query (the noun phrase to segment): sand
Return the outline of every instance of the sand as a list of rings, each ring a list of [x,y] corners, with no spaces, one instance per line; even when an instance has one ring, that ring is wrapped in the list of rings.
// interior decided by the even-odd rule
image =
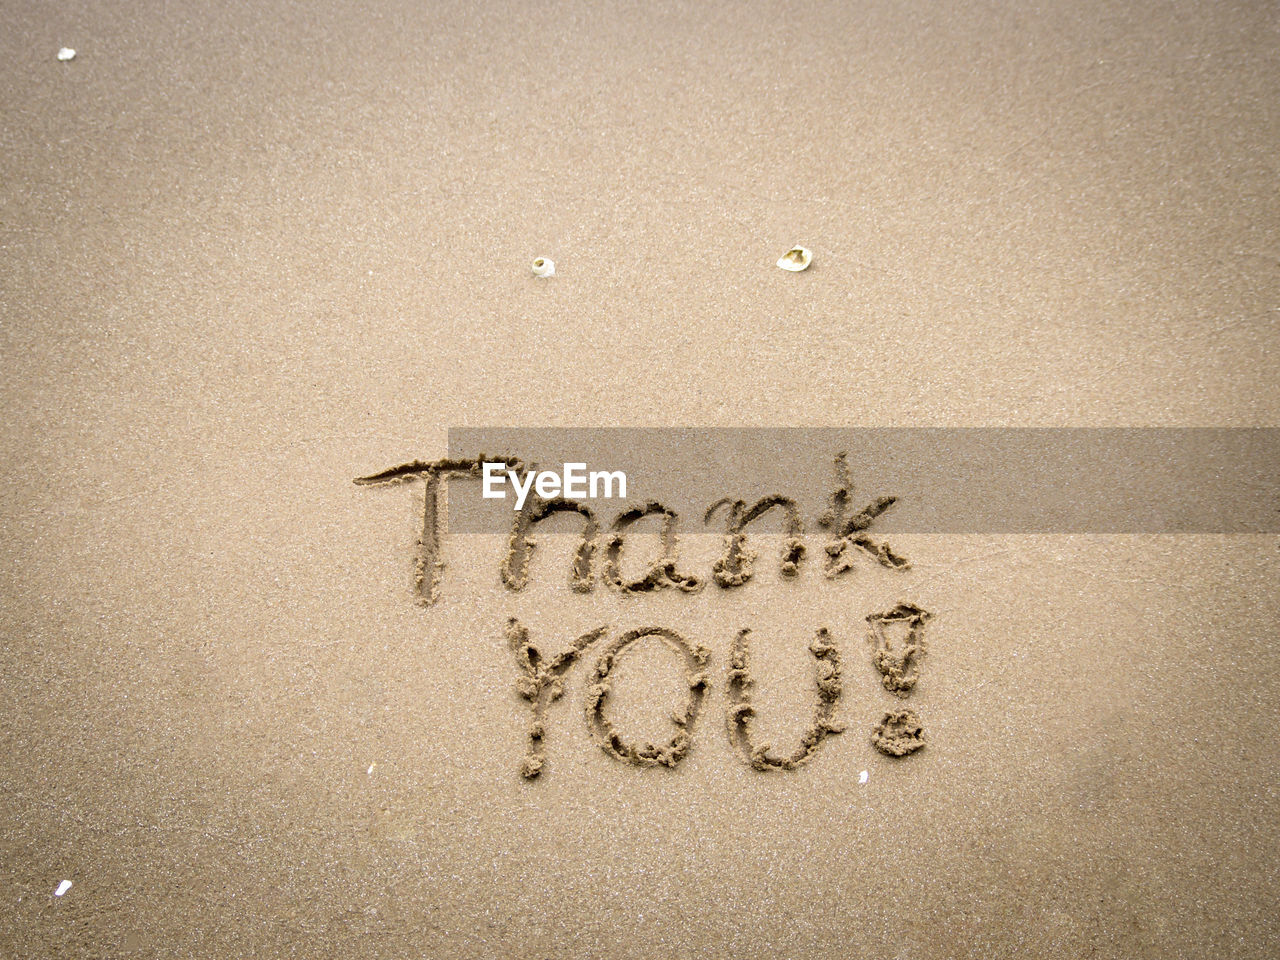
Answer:
[[[0,955],[16,957],[1003,957],[1273,957],[1280,941],[1276,535],[899,535],[887,541],[909,568],[853,546],[827,578],[818,503],[801,502],[808,559],[784,577],[784,509],[773,509],[747,583],[739,560],[720,567],[737,488],[703,535],[682,535],[669,586],[629,593],[602,581],[614,510],[602,511],[591,592],[572,589],[582,519],[555,516],[526,571],[506,535],[444,536],[437,597],[420,602],[421,483],[353,484],[393,464],[444,459],[450,426],[1278,426],[1280,18],[1268,3],[897,4],[290,4],[267,1],[212,10],[193,3],[6,5],[0,35],[0,333],[4,362],[0,820]],[[647,577],[639,539],[618,554],[618,583]],[[910,656],[902,604],[929,613]],[[804,273],[774,266],[798,242],[814,252]],[[556,261],[554,278],[531,275],[538,256]]]

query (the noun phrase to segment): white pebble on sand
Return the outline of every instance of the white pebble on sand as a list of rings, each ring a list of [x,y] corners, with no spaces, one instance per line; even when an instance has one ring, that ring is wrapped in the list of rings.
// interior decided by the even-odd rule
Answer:
[[[76,52],[73,48],[62,47],[57,54],[57,59],[64,62],[72,60],[76,56]]]
[[[54,894],[57,897],[62,897],[73,885],[72,881],[68,880],[63,880],[58,886]]]
[[[859,784],[866,784],[869,779],[869,775],[868,771],[864,770],[860,773]]]

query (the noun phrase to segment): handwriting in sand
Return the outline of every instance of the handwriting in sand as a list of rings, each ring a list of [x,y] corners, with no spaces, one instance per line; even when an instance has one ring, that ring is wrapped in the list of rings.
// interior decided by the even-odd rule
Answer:
[[[578,515],[583,525],[569,575],[569,586],[581,594],[594,590],[597,564],[604,584],[623,595],[672,588],[692,595],[712,580],[722,589],[740,588],[752,579],[758,554],[749,547],[747,527],[775,509],[783,516],[785,539],[779,564],[783,578],[799,577],[807,551],[800,509],[791,498],[774,494],[751,504],[726,497],[706,509],[704,524],[724,512],[724,550],[706,578],[681,568],[678,552],[678,513],[654,501],[620,511],[608,528],[599,565],[602,525],[591,507],[579,501],[532,494],[515,514],[499,576],[509,591],[527,587],[536,541],[531,534],[537,524],[558,513]],[[590,675],[584,715],[593,738],[606,753],[621,762],[644,767],[676,767],[691,750],[695,726],[710,687],[708,650],[663,627],[649,626],[624,632],[603,645]],[[731,743],[747,764],[759,771],[793,770],[811,760],[827,738],[846,729],[834,716],[843,691],[840,652],[831,632],[823,626],[808,647],[815,661],[816,703],[812,719],[794,752],[779,756],[755,732],[749,629],[739,630],[731,651],[727,685],[726,725]],[[674,731],[666,743],[633,743],[611,721],[608,709],[615,664],[636,644],[658,642],[683,663],[689,690],[686,701],[669,712]],[[479,479],[484,463],[502,463],[516,476],[526,469],[518,457],[483,457],[411,462],[354,481],[363,486],[423,481],[424,491],[412,586],[418,602],[426,607],[439,600],[444,570],[440,515],[443,487],[449,480]],[[606,639],[610,628],[602,626],[578,637],[552,657],[514,617],[507,624],[506,635],[520,671],[515,688],[530,707],[526,754],[520,772],[531,780],[545,770],[548,709],[563,696],[566,674],[587,650]],[[832,580],[852,570],[859,554],[881,568],[909,571],[910,562],[870,535],[874,521],[897,501],[892,495],[874,498],[856,512],[851,472],[845,453],[835,457],[835,486],[818,524],[828,532],[821,572]],[[909,697],[919,679],[928,611],[902,602],[891,610],[866,616],[873,663],[884,690],[898,698]],[[913,709],[902,707],[885,712],[870,739],[887,756],[901,757],[919,750],[926,743],[919,718]],[[661,550],[642,576],[629,580],[622,572],[623,551],[629,531],[647,517],[658,521]]]

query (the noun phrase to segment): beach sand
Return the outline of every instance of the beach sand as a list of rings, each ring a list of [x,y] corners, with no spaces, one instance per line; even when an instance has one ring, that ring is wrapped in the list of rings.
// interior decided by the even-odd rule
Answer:
[[[784,583],[767,542],[751,584],[631,596],[568,589],[572,539],[550,538],[525,591],[502,587],[503,536],[449,536],[439,601],[419,606],[411,580],[421,484],[370,490],[351,481],[396,463],[446,456],[449,426],[1272,426],[1280,424],[1280,193],[1280,22],[1273,4],[1074,3],[1034,9],[984,4],[288,4],[272,0],[215,11],[193,3],[4,5],[0,81],[0,339],[4,365],[0,816],[0,955],[16,957],[181,956],[657,958],[1274,957],[1280,946],[1277,536],[902,535],[910,572],[868,563],[830,581],[811,563]],[[531,712],[507,629],[511,617],[551,656],[602,625],[608,641],[656,625],[706,649],[707,685],[685,757],[672,768],[624,764],[594,743],[585,710],[600,645],[585,651],[546,710],[545,769],[522,778]],[[797,769],[754,770],[727,733],[731,657],[740,630],[749,629],[755,738],[790,756],[815,715],[813,639],[823,626],[840,652],[840,724]],[[694,669],[650,637],[615,664],[608,716],[634,740],[667,738]],[[902,601],[929,611],[918,681],[903,699],[880,682],[865,619]],[[899,759],[877,752],[871,732],[889,710],[917,714],[927,746]],[[685,536],[687,565],[708,577],[720,539]],[[804,274],[773,266],[795,242],[815,252]],[[531,276],[535,256],[556,261],[554,279]]]

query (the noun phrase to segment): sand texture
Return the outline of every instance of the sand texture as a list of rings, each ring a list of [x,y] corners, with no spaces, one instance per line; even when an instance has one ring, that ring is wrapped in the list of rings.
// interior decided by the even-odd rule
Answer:
[[[730,474],[698,510],[546,500],[503,534],[441,534],[440,505],[477,488],[472,460],[440,467],[454,426],[1280,426],[1280,20],[1275,3],[537,3],[0,3],[0,348],[3,364],[0,698],[0,957],[611,958],[1270,958],[1280,955],[1280,539],[1272,535],[884,534],[898,491],[867,488],[851,453],[825,502],[783,485],[753,493]],[[795,243],[814,251],[803,273],[774,266]],[[831,478],[836,449],[795,472]],[[533,276],[534,258],[555,260],[554,277]]]

